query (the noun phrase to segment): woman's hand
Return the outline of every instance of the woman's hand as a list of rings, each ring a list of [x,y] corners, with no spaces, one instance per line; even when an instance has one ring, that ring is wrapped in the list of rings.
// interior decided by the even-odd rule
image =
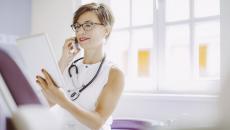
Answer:
[[[79,53],[80,49],[76,47],[76,43],[77,44],[75,40],[76,37],[73,37],[66,39],[65,43],[63,47],[63,50],[61,58],[59,61],[59,67],[61,71],[62,73],[70,61],[74,58],[75,55]]]
[[[48,72],[46,70],[42,69],[42,72],[44,76],[44,78],[41,76],[36,76],[36,81],[42,89],[42,92],[47,99],[47,100],[51,106],[55,104],[60,104],[64,103],[67,99],[64,94],[60,89],[58,85],[55,82]]]

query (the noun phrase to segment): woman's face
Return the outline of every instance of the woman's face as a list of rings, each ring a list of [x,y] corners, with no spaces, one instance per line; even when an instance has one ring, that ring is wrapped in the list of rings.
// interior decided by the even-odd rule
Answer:
[[[105,29],[104,25],[99,25],[101,24],[97,16],[94,12],[86,12],[82,14],[77,21],[76,25],[77,24],[79,28],[77,32],[76,33],[77,38],[78,42],[82,48],[86,49],[89,48],[94,48],[98,46],[103,44],[103,40],[105,39],[106,33],[106,27]]]

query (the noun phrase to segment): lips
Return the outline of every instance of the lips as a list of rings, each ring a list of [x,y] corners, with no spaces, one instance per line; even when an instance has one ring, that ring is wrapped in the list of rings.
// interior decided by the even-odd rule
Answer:
[[[81,42],[85,41],[91,38],[84,37],[80,37],[79,40]]]

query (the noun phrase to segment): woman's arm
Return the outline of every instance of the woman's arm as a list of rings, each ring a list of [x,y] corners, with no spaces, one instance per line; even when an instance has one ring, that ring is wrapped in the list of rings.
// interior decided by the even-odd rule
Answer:
[[[43,95],[44,95],[47,102],[50,108],[52,108],[55,104],[56,106],[56,103],[51,101],[46,94],[43,89],[41,91]]]
[[[44,78],[41,76],[36,76],[37,80],[37,83],[40,85],[48,99],[53,102],[58,104],[68,111],[74,116],[83,124],[94,130],[96,130],[102,127],[102,126],[114,110],[121,95],[124,85],[124,76],[122,72],[118,68],[114,67],[112,67],[110,71],[108,81],[106,85],[104,87],[99,98],[98,99],[95,111],[90,111],[86,110],[79,106],[78,106],[73,102],[66,98],[63,92],[58,88],[57,87],[56,83],[54,82],[52,78],[46,70],[42,70],[43,74],[44,74]]]
[[[62,102],[60,105],[76,117],[80,122],[84,124],[90,128],[94,130],[96,130],[102,127],[102,126],[108,118],[111,115],[115,108],[121,95],[124,85],[124,76],[122,72],[118,68],[112,67],[109,74],[109,78],[107,83],[103,89],[101,94],[97,102],[96,108],[95,111],[89,111],[85,110],[77,105],[71,101],[67,100],[66,102]]]

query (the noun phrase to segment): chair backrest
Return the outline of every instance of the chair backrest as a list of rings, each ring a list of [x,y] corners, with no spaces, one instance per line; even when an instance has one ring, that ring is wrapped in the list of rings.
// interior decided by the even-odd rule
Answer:
[[[41,102],[37,96],[22,72],[18,66],[15,62],[5,51],[0,49],[0,73],[2,76],[2,77],[10,92],[11,93],[14,100],[17,105],[17,106],[31,104],[41,104]]]

